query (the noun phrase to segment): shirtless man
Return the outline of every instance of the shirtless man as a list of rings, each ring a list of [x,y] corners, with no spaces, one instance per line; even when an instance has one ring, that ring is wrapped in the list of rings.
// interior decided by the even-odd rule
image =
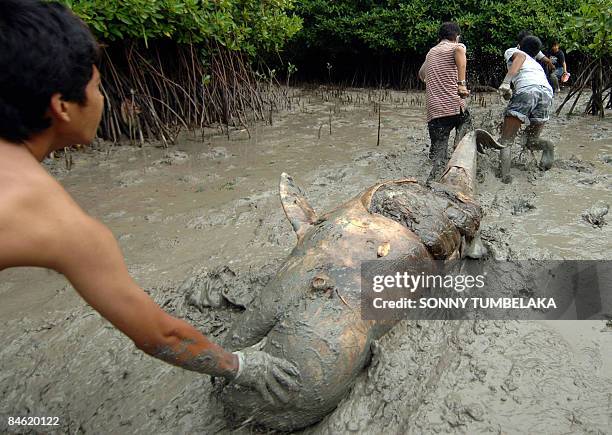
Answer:
[[[34,266],[56,270],[67,278],[87,303],[131,339],[138,348],[150,355],[185,369],[225,378],[238,384],[254,388],[268,401],[287,401],[287,389],[296,389],[298,373],[292,364],[259,351],[228,352],[209,340],[191,325],[164,312],[130,277],[121,252],[110,230],[82,210],[56,180],[47,173],[40,163],[52,151],[76,144],[90,143],[94,137],[102,114],[104,99],[100,91],[100,74],[97,67],[99,53],[97,44],[87,27],[63,5],[32,0],[0,0],[0,141],[0,271],[9,267]]]

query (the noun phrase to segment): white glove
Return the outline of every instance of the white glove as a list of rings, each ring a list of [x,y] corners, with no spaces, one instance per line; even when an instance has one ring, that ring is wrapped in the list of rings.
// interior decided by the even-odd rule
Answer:
[[[238,358],[238,370],[236,375],[232,382],[247,387],[256,389],[266,401],[272,403],[276,402],[272,394],[284,403],[288,402],[289,397],[286,390],[297,391],[299,387],[298,381],[299,373],[294,365],[283,359],[274,357],[264,352],[250,349],[234,353]]]
[[[505,100],[509,100],[512,96],[512,91],[510,85],[510,83],[506,82],[502,82],[498,89],[501,95]]]

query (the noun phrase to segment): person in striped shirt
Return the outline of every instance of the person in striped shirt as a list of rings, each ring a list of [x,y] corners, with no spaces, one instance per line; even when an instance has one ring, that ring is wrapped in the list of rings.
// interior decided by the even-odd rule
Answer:
[[[455,22],[446,22],[441,25],[438,33],[439,43],[428,51],[425,61],[419,71],[419,78],[426,83],[426,101],[428,128],[431,141],[429,156],[432,162],[432,168],[427,181],[435,180],[440,177],[448,161],[448,141],[451,131],[455,128],[455,146],[471,126],[470,114],[466,109],[464,100],[469,94],[466,84],[466,70],[467,62],[465,45],[460,43],[460,28]]]

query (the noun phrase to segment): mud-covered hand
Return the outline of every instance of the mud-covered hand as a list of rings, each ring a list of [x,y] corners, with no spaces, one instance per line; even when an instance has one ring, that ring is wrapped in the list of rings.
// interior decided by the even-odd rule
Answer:
[[[298,379],[299,375],[297,368],[286,360],[274,357],[262,351],[250,350],[246,350],[233,353],[238,357],[239,364],[236,376],[233,380],[237,384],[256,389],[263,397],[267,401],[271,403],[279,402],[286,403],[289,399],[288,390],[293,391],[297,391],[299,387]]]
[[[512,91],[509,82],[504,81],[499,87],[498,90],[503,98],[508,101],[512,96]]]

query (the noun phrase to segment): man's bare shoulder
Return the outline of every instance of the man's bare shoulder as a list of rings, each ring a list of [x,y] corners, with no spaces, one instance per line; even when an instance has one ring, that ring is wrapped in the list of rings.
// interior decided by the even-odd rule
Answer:
[[[82,210],[58,182],[45,171],[38,162],[16,159],[11,162],[0,163],[0,183],[3,187],[0,191],[0,239],[4,240],[0,248],[0,269],[15,266],[34,266],[51,267],[57,254],[57,247],[61,245],[62,241],[69,242],[68,232],[75,231],[93,220]]]

